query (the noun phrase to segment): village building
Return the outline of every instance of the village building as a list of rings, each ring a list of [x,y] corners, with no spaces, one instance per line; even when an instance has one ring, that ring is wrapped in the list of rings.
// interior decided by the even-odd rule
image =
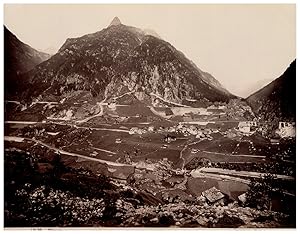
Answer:
[[[129,130],[129,134],[131,135],[135,134],[139,134],[139,135],[143,134],[147,132],[148,131],[144,129],[140,129],[137,127],[133,127]]]
[[[182,129],[183,127],[183,125],[180,121],[178,125],[177,124],[177,129]]]
[[[116,110],[116,102],[114,101],[110,103],[108,103],[108,108],[112,110]]]
[[[239,122],[238,127],[240,132],[249,133],[250,131],[250,125],[246,122]]]
[[[201,150],[197,149],[194,149],[194,147],[191,151],[192,154],[195,154],[199,152]]]
[[[134,92],[135,97],[139,100],[142,101],[145,99],[145,93],[142,91],[136,91],[138,92]]]
[[[176,137],[174,136],[167,135],[164,139],[165,142],[170,143],[174,141],[176,141]]]
[[[119,144],[122,143],[121,139],[119,138],[118,137],[115,141],[115,143]]]
[[[221,132],[217,129],[212,129],[212,133],[218,133]]]
[[[185,171],[186,170],[176,169],[175,172],[176,175],[184,175]]]
[[[281,138],[285,138],[294,137],[296,136],[296,131],[295,122],[279,122],[279,124],[278,128],[276,132]]]
[[[70,120],[71,119],[73,115],[73,111],[71,110],[69,110],[65,112],[65,118],[66,120]]]
[[[192,135],[197,135],[198,133],[197,129],[189,129],[189,133]]]
[[[198,130],[198,135],[197,133],[196,138],[200,139],[201,138],[205,138],[205,134],[204,133],[200,131],[200,133]]]
[[[154,126],[149,126],[148,129],[149,132],[153,132],[154,130]]]
[[[176,131],[175,127],[170,127],[168,130],[168,132],[176,132]]]
[[[125,163],[127,164],[131,164],[132,162],[130,155],[125,155]]]
[[[253,121],[241,121],[243,122],[239,122],[238,127],[239,131],[243,133],[250,133],[254,131],[257,126],[257,122]]]
[[[258,126],[256,121],[248,121],[248,123],[249,123],[251,127],[257,127]]]
[[[217,109],[217,106],[213,105],[212,105],[208,107],[206,108],[208,109]]]
[[[136,127],[134,127],[130,129],[129,134],[132,135],[137,133],[135,132],[139,129]]]

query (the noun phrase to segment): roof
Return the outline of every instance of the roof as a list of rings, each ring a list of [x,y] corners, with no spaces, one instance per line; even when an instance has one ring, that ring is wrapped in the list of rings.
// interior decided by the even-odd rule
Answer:
[[[239,122],[238,127],[250,127],[250,123],[248,122]]]
[[[284,123],[295,124],[295,122],[290,122],[286,121],[288,122],[284,121],[280,121],[279,123]]]
[[[213,187],[203,192],[202,193],[203,196],[206,197],[207,200],[212,203],[217,201],[225,197],[223,193],[215,187]]]

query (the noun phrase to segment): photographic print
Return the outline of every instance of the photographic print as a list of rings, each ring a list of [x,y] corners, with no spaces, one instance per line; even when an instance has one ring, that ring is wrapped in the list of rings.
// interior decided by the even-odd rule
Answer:
[[[4,228],[105,228],[135,227],[144,228],[296,228],[296,4],[113,4],[4,4],[4,191]]]

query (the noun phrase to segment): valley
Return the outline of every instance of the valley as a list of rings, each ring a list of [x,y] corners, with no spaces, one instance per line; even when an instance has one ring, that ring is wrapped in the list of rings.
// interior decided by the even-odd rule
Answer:
[[[167,120],[159,115],[154,117],[160,120],[144,122],[143,116],[133,117],[138,121],[133,121],[128,118],[122,118],[122,113],[132,111],[130,105],[114,105],[114,115],[104,102],[99,113],[92,116],[85,116],[78,120],[73,117],[69,119],[63,117],[59,119],[48,118],[34,123],[31,118],[14,120],[6,120],[5,125],[5,150],[10,153],[16,150],[31,155],[39,155],[38,161],[42,161],[50,155],[58,155],[63,164],[74,170],[83,170],[96,175],[104,175],[113,180],[118,181],[119,189],[124,188],[134,191],[141,191],[153,197],[162,204],[174,204],[180,202],[198,204],[202,204],[199,199],[205,203],[204,191],[214,187],[227,197],[229,203],[241,204],[240,196],[246,194],[253,179],[259,179],[272,175],[276,180],[285,182],[285,186],[280,189],[282,194],[280,199],[274,197],[272,201],[275,212],[282,211],[295,195],[295,168],[294,159],[291,154],[294,150],[292,140],[281,140],[279,145],[274,145],[267,137],[262,137],[260,127],[251,133],[241,132],[238,126],[245,118],[227,117],[225,121],[219,120],[225,113],[229,113],[225,104],[217,115],[209,112],[212,108],[202,108],[180,107],[181,111],[174,114]],[[206,121],[189,121],[181,122],[176,119],[192,119],[197,112],[202,112],[201,118]],[[39,163],[47,168],[51,163]],[[210,203],[211,208],[216,206]]]
[[[116,16],[106,29],[76,38],[68,38],[55,55],[49,56],[26,45],[5,28],[6,40],[5,68],[8,72],[5,76],[6,91],[4,106],[5,227],[138,227],[257,228],[294,228],[296,224],[296,145],[295,106],[293,101],[287,103],[283,100],[294,100],[295,93],[287,91],[287,85],[295,81],[295,60],[279,78],[247,98],[237,97],[224,88],[219,81],[210,74],[201,70],[180,51],[155,33],[125,25]],[[20,64],[20,60],[28,59],[28,53],[33,59],[32,63]]]

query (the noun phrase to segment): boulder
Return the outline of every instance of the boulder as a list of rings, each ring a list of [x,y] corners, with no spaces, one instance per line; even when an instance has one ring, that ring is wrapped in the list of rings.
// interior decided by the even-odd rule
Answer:
[[[238,197],[239,202],[243,205],[246,203],[246,193],[244,193],[239,196]]]
[[[207,218],[203,217],[202,218],[201,216],[196,219],[196,220],[200,226],[205,227],[206,227],[209,220]]]
[[[225,213],[223,217],[219,219],[217,223],[213,226],[219,228],[236,228],[240,226],[245,225],[244,221],[243,220],[239,218],[234,216],[230,216]]]
[[[225,197],[223,193],[215,187],[213,187],[203,192],[202,193],[203,196],[211,203],[219,202],[219,201]]]

